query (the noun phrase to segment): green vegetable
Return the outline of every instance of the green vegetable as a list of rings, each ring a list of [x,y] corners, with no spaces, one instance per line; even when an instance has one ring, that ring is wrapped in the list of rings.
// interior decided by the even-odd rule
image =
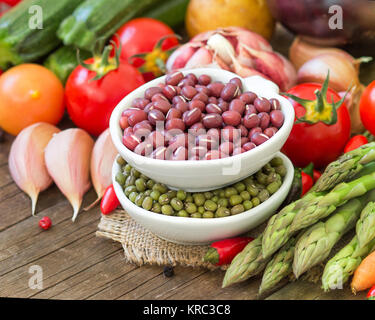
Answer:
[[[323,191],[328,190],[332,188],[339,183],[346,181],[348,181],[352,178],[363,169],[364,165],[369,163],[375,161],[375,142],[373,142],[362,146],[356,149],[344,154],[337,160],[329,164],[318,181],[316,182],[315,187],[315,191]]]
[[[57,33],[58,37],[62,40],[65,45],[73,45],[92,52],[98,39],[107,39],[113,35],[124,23],[136,16],[142,15],[146,10],[163,2],[162,0],[110,0],[85,0],[81,5],[77,7],[75,11],[61,23]]]
[[[292,267],[295,248],[296,238],[292,237],[274,256],[268,263],[263,274],[262,281],[259,290],[259,294],[270,291],[272,289],[283,279],[290,275],[293,271]]]
[[[185,15],[189,1],[190,0],[167,0],[157,6],[152,8],[143,15],[144,16],[153,18],[161,21],[173,28],[177,27],[183,24],[185,19]]]
[[[285,207],[277,214],[271,217],[265,230],[263,241],[263,256],[268,257],[286,243],[289,238],[297,231],[310,226],[320,220],[328,216],[339,206],[343,204],[350,199],[358,197],[375,188],[375,172],[347,183],[342,183],[336,186],[333,190],[328,193],[311,192],[307,194],[301,199]]]
[[[69,46],[65,46],[58,49],[49,55],[45,61],[43,65],[50,70],[55,73],[55,74],[60,80],[64,84],[65,84],[69,76],[78,65],[77,54],[77,49]],[[84,50],[80,50],[80,56],[83,60],[87,59],[91,57],[91,53]]]
[[[342,289],[344,283],[346,283],[365,257],[373,251],[375,250],[375,239],[365,246],[360,248],[357,236],[355,236],[348,245],[343,248],[332,258],[328,262],[325,267],[322,277],[322,288],[327,291],[334,289]]]
[[[361,211],[366,203],[367,195],[350,200],[344,205],[340,207],[324,222],[318,222],[303,233],[295,245],[295,255],[293,263],[293,271],[296,277],[297,278],[306,271],[325,260],[329,255],[332,249],[345,233],[353,228],[360,215]]]
[[[374,237],[375,235],[375,203],[373,202],[369,202],[362,212],[360,218],[357,223],[356,228],[356,232],[358,239],[359,246],[362,247],[366,246]]]
[[[225,274],[222,285],[223,288],[235,283],[241,282],[250,278],[251,277],[256,275],[263,271],[269,259],[264,259],[262,255],[262,234],[248,244],[240,253],[235,256]]]
[[[26,62],[36,61],[53,50],[59,45],[60,41],[56,36],[56,32],[63,19],[70,15],[74,10],[84,0],[61,0],[57,1],[45,0],[24,0],[5,14],[0,19],[0,68],[4,69],[12,65],[20,64]],[[28,12],[34,8],[35,10],[42,9],[41,21],[42,23],[41,28],[38,28],[37,22],[37,11]]]

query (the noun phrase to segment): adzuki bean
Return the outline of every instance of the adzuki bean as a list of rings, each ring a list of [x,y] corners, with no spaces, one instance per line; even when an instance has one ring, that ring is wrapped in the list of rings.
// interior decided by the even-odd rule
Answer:
[[[243,92],[242,80],[237,77],[232,79],[227,83],[216,81],[209,76],[204,74],[197,77],[193,72],[185,75],[181,72],[174,72],[166,75],[164,82],[145,90],[144,96],[133,100],[130,108],[124,110],[120,118],[119,124],[123,132],[123,144],[128,148],[138,154],[158,159],[171,160],[197,160],[204,159],[209,160],[232,156],[254,149],[274,136],[284,123],[284,117],[279,100],[273,98],[269,100],[250,91]]]

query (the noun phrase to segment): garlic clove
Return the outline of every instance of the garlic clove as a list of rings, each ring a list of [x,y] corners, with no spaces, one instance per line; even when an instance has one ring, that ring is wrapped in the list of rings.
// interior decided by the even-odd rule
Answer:
[[[113,163],[118,153],[112,141],[109,129],[106,129],[98,138],[94,145],[91,156],[90,168],[91,180],[98,197],[96,201],[91,205],[84,210],[90,209],[94,205],[101,199],[103,195],[105,190],[112,182],[112,169]]]
[[[90,180],[90,160],[94,142],[88,133],[81,129],[68,129],[54,135],[48,144],[45,150],[45,161],[48,172],[60,190],[66,197],[72,205],[74,211],[72,220],[74,222],[78,214],[84,194],[88,191],[91,185]]]
[[[206,66],[212,63],[212,55],[210,51],[206,48],[202,47],[196,51],[187,62],[185,66],[187,69],[200,67],[205,66]]]
[[[186,64],[192,56],[198,49],[191,45],[191,43],[187,43],[178,48],[172,53],[168,59],[166,64],[166,68],[168,72],[176,70],[182,68],[184,68]]]
[[[46,168],[44,157],[44,149],[55,133],[61,131],[56,127],[47,123],[36,123],[22,130],[15,139],[11,147],[8,162],[10,173],[17,186],[31,198],[32,204],[32,215],[34,215],[37,201],[39,193],[49,187],[53,182]]]
[[[296,71],[291,63],[285,58],[282,55],[275,52],[262,51],[253,49],[243,44],[244,47],[253,58],[254,60],[255,69],[266,75],[268,77],[274,82],[278,85],[281,91],[286,91],[296,83],[297,76]]]
[[[210,37],[207,42],[207,46],[217,54],[226,64],[230,64],[231,60],[231,55],[232,57],[235,53],[234,49],[232,45],[225,37],[218,33],[216,33],[211,36]]]

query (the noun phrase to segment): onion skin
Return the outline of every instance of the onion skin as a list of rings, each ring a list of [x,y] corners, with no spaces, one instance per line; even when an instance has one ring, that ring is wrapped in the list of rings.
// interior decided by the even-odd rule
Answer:
[[[317,56],[303,64],[297,73],[298,83],[317,82],[322,84],[327,76],[328,69],[330,74],[329,87],[337,92],[349,90],[352,86],[359,86],[360,82],[359,81],[358,74],[353,64],[344,58],[339,59],[336,53],[325,53]]]
[[[90,178],[90,160],[94,142],[88,133],[81,129],[74,129],[65,130],[55,135],[48,144],[45,150],[45,161],[48,172],[60,190],[70,202],[74,210],[72,221],[74,222],[78,214],[84,194],[88,191],[91,185]]]
[[[46,168],[44,157],[44,150],[46,146],[55,134],[61,131],[53,125],[46,123],[36,123],[27,127],[20,132],[14,141],[11,147],[8,161],[10,173],[14,181],[21,190],[28,194],[32,202],[32,214],[34,216],[37,199],[40,192],[48,188],[53,182]]]
[[[289,59],[298,71],[302,65],[311,59],[321,54],[329,53],[335,54],[339,57],[346,59],[353,64],[358,74],[360,64],[355,58],[345,51],[337,48],[329,47],[325,47],[314,45],[302,40],[298,35],[293,42],[289,50]]]

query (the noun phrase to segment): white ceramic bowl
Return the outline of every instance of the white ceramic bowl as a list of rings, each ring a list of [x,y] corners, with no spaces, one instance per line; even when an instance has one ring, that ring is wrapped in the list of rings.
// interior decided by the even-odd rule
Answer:
[[[115,192],[122,206],[134,220],[160,238],[176,243],[193,245],[206,244],[218,240],[236,236],[242,234],[259,225],[269,218],[282,203],[286,197],[290,189],[293,180],[294,172],[294,168],[291,162],[286,156],[278,152],[275,156],[281,157],[287,170],[287,173],[279,190],[275,193],[267,200],[258,206],[240,214],[228,217],[209,219],[187,218],[183,217],[169,216],[148,211],[135,205],[126,197],[120,184],[116,182],[115,177],[121,168],[115,160],[112,172],[112,178]]]
[[[164,81],[165,75],[147,83],[133,91],[124,98],[113,111],[110,121],[110,130],[112,139],[116,148],[123,158],[136,169],[154,180],[165,184],[174,189],[183,189],[187,191],[206,191],[222,187],[243,179],[257,171],[272,158],[282,147],[290,134],[294,121],[294,109],[288,100],[278,94],[279,90],[276,84],[261,77],[255,76],[243,79],[243,91],[251,91],[262,97],[269,98],[276,98],[280,101],[285,120],[283,125],[273,137],[261,145],[247,152],[234,156],[222,159],[198,161],[180,161],[160,160],[144,157],[133,152],[124,146],[122,142],[122,131],[119,125],[119,121],[123,111],[131,106],[132,101],[136,98],[143,97],[145,90]],[[193,73],[197,76],[204,74],[210,75],[214,81],[221,81],[226,83],[234,77],[239,77],[235,74],[221,69],[211,68],[201,68],[199,69],[183,70],[183,74]]]

